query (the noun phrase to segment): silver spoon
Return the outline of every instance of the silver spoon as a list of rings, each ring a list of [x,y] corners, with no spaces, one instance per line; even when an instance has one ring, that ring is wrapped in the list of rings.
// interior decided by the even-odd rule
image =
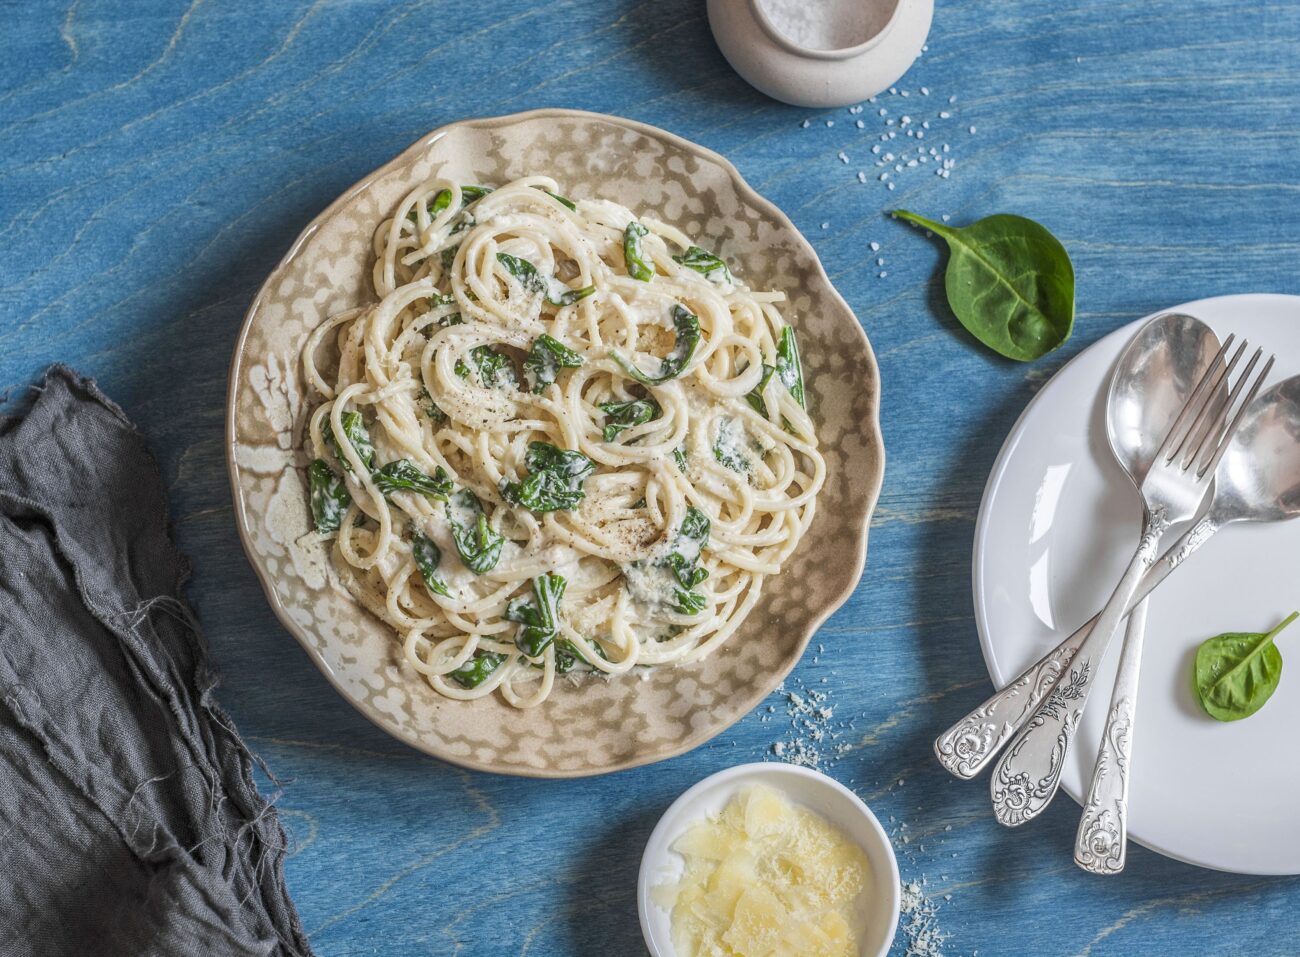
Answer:
[[[1116,363],[1107,400],[1107,433],[1112,452],[1138,492],[1157,455],[1159,445],[1221,347],[1217,336],[1208,326],[1190,315],[1171,313],[1151,319],[1130,341]],[[1076,842],[1075,859],[1082,868],[1097,873],[1111,873],[1123,870],[1126,847],[1128,786],[1141,655],[1145,634],[1147,599],[1142,597],[1131,607],[1109,709]],[[1223,398],[1227,395],[1226,381],[1220,386]]]
[[[1287,471],[1298,463],[1271,465],[1292,440],[1285,436],[1286,422],[1300,423],[1300,415],[1292,416],[1287,381],[1266,391],[1252,406],[1216,472],[1215,498],[1209,510],[1166,552],[1159,563],[1146,575],[1129,607],[1144,598],[1223,526],[1237,522],[1282,520],[1300,514],[1300,476]],[[934,748],[941,765],[963,780],[975,777],[1042,705],[1070,664],[1097,620],[1095,616],[936,739]],[[1248,428],[1262,413],[1266,396],[1282,420],[1265,430]],[[1251,467],[1246,463],[1257,456],[1258,462]]]

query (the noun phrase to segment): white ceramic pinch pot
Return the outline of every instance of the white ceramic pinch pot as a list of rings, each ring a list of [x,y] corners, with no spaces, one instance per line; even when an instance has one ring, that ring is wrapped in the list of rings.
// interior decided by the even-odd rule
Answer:
[[[793,105],[809,107],[836,107],[858,103],[891,87],[902,77],[922,50],[933,18],[934,0],[857,0],[857,5],[840,0],[708,0],[707,9],[711,29],[724,56],[741,77],[767,95]]]

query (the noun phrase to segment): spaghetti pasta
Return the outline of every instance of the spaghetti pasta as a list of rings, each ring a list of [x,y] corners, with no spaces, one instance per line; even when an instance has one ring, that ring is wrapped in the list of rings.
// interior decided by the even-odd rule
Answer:
[[[433,178],[410,192],[375,234],[374,304],[335,315],[312,331],[302,350],[305,377],[322,399],[307,423],[308,483],[317,531],[332,539],[333,563],[346,590],[399,635],[405,661],[443,696],[469,700],[496,692],[521,709],[543,703],[563,674],[628,675],[633,669],[699,661],[728,641],[757,602],[765,579],[779,572],[810,525],[826,468],[808,415],[795,335],[778,310],[783,293],[752,291],[722,261],[671,226],[604,200],[568,200],[550,178],[532,175],[492,190]]]

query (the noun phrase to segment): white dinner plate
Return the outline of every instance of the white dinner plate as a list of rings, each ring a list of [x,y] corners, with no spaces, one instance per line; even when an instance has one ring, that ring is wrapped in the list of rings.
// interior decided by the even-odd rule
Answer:
[[[1192,661],[1200,641],[1225,631],[1267,631],[1300,605],[1300,521],[1226,527],[1151,596],[1135,725],[1130,804],[1130,837],[1155,851],[1195,865],[1250,874],[1300,874],[1300,765],[1295,748],[1300,721],[1300,624],[1281,634],[1277,642],[1286,663],[1278,691],[1262,710],[1245,721],[1218,723],[1204,714],[1192,690]],[[976,620],[990,676],[1000,688],[1101,608],[1137,544],[1141,511],[1138,496],[1108,450],[1103,407],[1113,363],[1144,319],[1102,338],[1061,369],[1031,402],[1005,442],[985,490],[976,528],[973,571]],[[1300,371],[1300,297],[1252,294],[1212,298],[1173,308],[1204,320],[1223,338],[1232,331],[1277,354],[1268,385]],[[1109,648],[1061,779],[1064,790],[1078,802],[1091,775],[1123,633]]]

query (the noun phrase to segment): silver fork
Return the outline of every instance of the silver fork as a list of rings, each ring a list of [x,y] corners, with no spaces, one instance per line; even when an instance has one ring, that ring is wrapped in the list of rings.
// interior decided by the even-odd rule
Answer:
[[[995,815],[1002,825],[1017,826],[1040,814],[1058,790],[1061,772],[1090,691],[1096,668],[1143,578],[1159,556],[1161,542],[1171,527],[1194,518],[1212,482],[1213,472],[1241,418],[1245,404],[1228,420],[1234,404],[1262,353],[1257,349],[1226,402],[1220,401],[1220,384],[1232,373],[1247,347],[1244,341],[1227,364],[1222,361],[1233,340],[1229,337],[1178,415],[1140,489],[1144,503],[1143,533],[1134,555],[1101,614],[1046,700],[1011,744],[997,765],[990,784]],[[1261,374],[1251,394],[1264,378]]]

